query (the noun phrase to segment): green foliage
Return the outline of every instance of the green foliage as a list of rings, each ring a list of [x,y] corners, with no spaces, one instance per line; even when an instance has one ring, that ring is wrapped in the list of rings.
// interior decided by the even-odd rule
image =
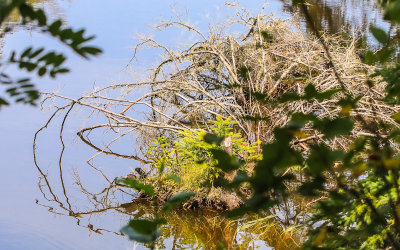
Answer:
[[[204,187],[198,183],[213,182],[226,173],[236,172],[236,177],[228,183],[222,183],[221,187],[239,189],[244,182],[249,185],[252,191],[242,207],[229,212],[230,216],[237,217],[249,212],[258,212],[273,208],[291,194],[315,198],[315,204],[311,211],[312,215],[307,218],[307,236],[303,249],[400,249],[400,133],[396,125],[387,120],[380,119],[377,114],[367,117],[361,115],[357,107],[360,97],[349,93],[338,72],[334,72],[337,81],[341,83],[341,89],[334,89],[322,92],[311,85],[306,86],[304,94],[285,93],[278,102],[289,105],[293,102],[302,101],[311,104],[315,101],[331,101],[334,109],[341,110],[338,114],[327,117],[320,114],[299,112],[292,114],[287,125],[274,129],[274,140],[262,146],[262,156],[248,152],[256,149],[256,145],[244,145],[240,135],[233,133],[230,121],[219,118],[215,121],[210,134],[200,131],[183,131],[174,145],[171,141],[167,147],[162,165],[154,161],[155,165],[168,166],[168,171],[179,176],[182,181],[179,185],[185,190],[195,187]],[[373,88],[375,76],[381,76],[382,81],[386,82],[386,92],[383,101],[390,105],[398,105],[400,96],[400,62],[398,56],[398,44],[392,42],[389,34],[377,27],[371,27],[370,32],[382,46],[376,51],[368,51],[364,56],[365,63],[377,64],[381,67],[365,83],[368,88]],[[394,24],[399,22],[400,1],[380,1],[385,10],[385,18]],[[309,142],[306,151],[295,146],[299,139],[309,135],[317,135],[322,138],[319,142]],[[344,150],[338,150],[328,144],[336,137],[346,138],[350,143]],[[295,0],[292,5],[299,5],[311,27],[315,29],[307,4],[303,1]],[[335,64],[329,56],[329,48],[318,30],[312,30],[320,40],[328,57],[327,67],[335,68]],[[291,190],[288,184],[295,181],[298,175],[287,171],[299,166],[305,176]],[[246,173],[245,163],[252,159],[257,161],[252,173]],[[263,104],[271,102],[263,93],[255,93],[255,99]],[[194,194],[182,193],[172,200],[181,202]],[[227,138],[232,138],[232,150],[222,146]],[[246,78],[250,68],[241,68],[239,72],[242,78]],[[354,129],[356,123],[366,134],[359,137]],[[246,117],[250,121],[260,121],[263,117]],[[400,116],[398,112],[392,117],[396,122],[400,121]],[[336,94],[340,95],[340,101],[332,101]],[[167,161],[177,162],[175,170],[173,164],[168,165]],[[175,154],[170,154],[169,148],[175,148]]]
[[[276,129],[274,142],[263,146],[263,158],[258,162],[252,177],[243,180],[251,183],[254,193],[252,197],[246,201],[245,206],[231,213],[237,216],[249,211],[259,211],[272,207],[279,202],[278,198],[286,195],[288,191],[285,182],[295,177],[281,174],[292,165],[301,165],[310,176],[297,188],[296,193],[306,196],[319,196],[324,192],[329,198],[318,201],[314,207],[315,212],[309,220],[308,238],[304,245],[304,249],[369,249],[400,248],[400,160],[397,149],[392,147],[394,142],[387,138],[393,138],[398,144],[396,127],[384,121],[376,119],[368,120],[360,116],[349,118],[349,111],[357,108],[358,98],[353,98],[343,90],[346,97],[335,104],[342,109],[340,117],[319,119],[318,114],[309,114],[297,113],[293,114],[287,126]],[[396,45],[389,45],[389,35],[381,29],[371,26],[370,31],[383,46],[378,52],[367,52],[365,59],[368,63],[379,63],[387,66],[376,72],[373,76],[380,75],[387,84],[385,100],[387,104],[397,104],[400,95],[399,80],[399,63],[391,66],[395,58]],[[368,137],[360,137],[345,151],[332,149],[320,144],[312,144],[309,152],[302,154],[294,150],[291,143],[306,125],[323,133],[326,139],[348,135],[352,132],[354,121],[362,124],[363,129],[370,131],[372,135]],[[312,86],[306,86],[305,95],[285,94],[280,101],[287,102],[302,100],[309,102],[320,97],[328,100],[332,98],[331,94],[320,93]],[[394,22],[400,22],[393,14],[400,1],[387,4],[386,18]],[[303,11],[307,12],[307,6],[302,2],[295,2],[302,5]],[[367,83],[370,88],[373,84],[370,79]],[[327,181],[328,173],[333,180]],[[382,131],[387,132],[389,136],[382,135]],[[398,121],[398,113],[393,118]]]
[[[371,25],[370,30],[372,34],[376,39],[376,40],[382,44],[386,44],[389,40],[389,37],[387,33],[383,30],[374,26],[372,26]]]
[[[129,237],[129,239],[139,242],[144,243],[151,243],[153,242],[160,236],[161,232],[158,228],[159,225],[164,224],[167,222],[163,219],[147,220],[141,220],[133,219],[125,226],[120,231]]]
[[[223,177],[220,167],[230,167],[229,171],[237,169],[240,167],[239,161],[247,160],[247,163],[260,158],[258,152],[259,142],[251,144],[245,142],[241,135],[233,132],[233,127],[237,122],[232,122],[230,118],[224,119],[218,116],[215,121],[211,121],[210,131],[212,134],[198,130],[185,130],[178,133],[174,139],[163,136],[159,137],[154,141],[154,145],[150,146],[145,154],[148,161],[151,161],[151,169],[157,170],[153,176],[158,179],[164,179],[174,186],[178,185],[180,190],[199,190],[205,186],[213,185],[216,179]],[[223,138],[229,138],[229,146],[231,153],[236,158],[231,158],[229,154],[224,151]],[[170,182],[171,176],[178,177],[179,181]],[[234,159],[231,165],[227,165],[227,159]]]
[[[70,28],[64,28],[61,20],[57,20],[53,22],[49,23],[46,16],[42,9],[35,9],[24,0],[13,0],[11,1],[1,1],[0,10],[0,24],[3,28],[5,22],[12,12],[16,10],[19,12],[21,25],[30,24],[33,28],[39,32],[47,34],[57,39],[70,48],[76,53],[86,59],[101,53],[101,49],[87,45],[87,43],[95,37],[93,36],[86,37],[84,28],[76,31]],[[69,69],[63,67],[66,58],[63,54],[52,51],[49,51],[45,48],[36,48],[29,47],[21,53],[12,52],[10,58],[6,61],[0,63],[0,67],[11,64],[17,65],[22,71],[26,71],[31,73],[35,73],[40,77],[47,75],[54,78],[59,74],[69,73]],[[39,98],[39,92],[31,82],[30,78],[16,79],[15,81],[9,74],[2,73],[0,77],[0,84],[5,85],[8,96],[16,102],[35,105],[35,101]],[[0,97],[0,107],[3,105],[9,105],[10,101]]]

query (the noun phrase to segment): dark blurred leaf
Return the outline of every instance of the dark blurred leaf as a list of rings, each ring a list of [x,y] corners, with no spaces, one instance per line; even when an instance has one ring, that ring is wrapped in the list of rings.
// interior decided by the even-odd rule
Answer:
[[[386,44],[388,42],[389,38],[389,37],[385,31],[381,29],[374,26],[371,26],[370,29],[370,31],[375,38],[382,44]]]
[[[395,48],[382,48],[382,49],[376,52],[375,55],[376,60],[380,61],[379,62],[383,63],[387,62],[396,51]]]
[[[312,146],[310,155],[307,160],[308,167],[310,171],[310,173],[314,176],[318,176],[326,170],[332,167],[334,163],[334,162],[342,160],[345,154],[341,151],[333,151],[323,145],[316,145]]]
[[[210,144],[220,145],[224,139],[224,137],[221,137],[214,134],[208,133],[203,137],[203,138],[205,142],[209,143]]]
[[[270,119],[268,117],[256,116],[243,116],[242,119],[250,121],[269,121]]]
[[[101,49],[94,47],[84,47],[80,49],[85,57],[87,57],[86,53],[87,54],[94,55],[97,55],[101,53],[102,51]]]
[[[288,125],[292,127],[302,128],[303,127],[309,122],[314,122],[318,121],[318,117],[312,114],[297,113],[293,113],[291,116],[291,119]]]
[[[62,22],[61,20],[57,20],[51,24],[48,28],[49,32],[54,35],[58,35],[60,31],[60,27],[62,26]]]
[[[340,117],[332,120],[328,118],[321,119],[323,120],[314,121],[314,128],[319,130],[324,134],[326,138],[332,138],[336,136],[343,135],[349,135],[353,128],[354,123],[353,122],[350,118],[346,117]]]
[[[392,21],[399,23],[400,23],[400,14],[399,16],[400,10],[400,2],[398,1],[391,1],[390,0],[391,4],[387,5],[385,9],[386,11],[384,18],[387,20]]]
[[[24,3],[19,6],[19,11],[22,17],[25,18],[29,17],[32,21],[35,17],[35,12],[31,6],[27,4]]]
[[[36,14],[36,18],[38,22],[39,26],[45,26],[47,22],[47,18],[45,14],[42,10],[38,9],[40,10],[37,10],[35,14]]]
[[[0,106],[3,105],[9,105],[9,103],[5,100],[2,98],[0,98]]]
[[[248,80],[249,74],[249,73],[251,70],[251,68],[243,66],[238,69],[238,73],[244,80]]]
[[[30,78],[25,78],[18,80],[17,83],[25,83],[30,81]]]
[[[305,88],[305,95],[301,98],[308,101],[309,101],[315,98],[316,100],[321,101],[326,100],[324,99],[329,99],[335,94],[341,91],[341,89],[331,89],[324,92],[318,92],[313,84],[308,84]]]
[[[288,92],[284,93],[279,99],[278,102],[283,103],[293,101],[301,100],[302,98],[301,96],[294,92]]]
[[[29,62],[21,62],[20,61],[19,66],[22,70],[24,68],[28,70],[28,71],[32,71],[36,68],[37,64]]]
[[[373,65],[377,60],[375,55],[374,52],[370,51],[367,51],[364,55],[364,62],[370,65]]]
[[[212,149],[210,150],[212,154],[214,159],[218,161],[217,162],[215,166],[216,167],[224,171],[225,172],[229,172],[238,169],[241,165],[241,163],[234,157],[233,157],[222,149]]]
[[[30,60],[31,59],[37,56],[44,51],[44,48],[40,48],[38,49],[29,55]]]
[[[317,191],[322,191],[324,190],[325,178],[319,175],[317,176],[311,180],[304,183],[300,186],[298,192],[303,195],[306,196],[313,196],[322,195]]]
[[[300,4],[304,4],[305,2],[305,0],[292,0],[292,5],[295,6]]]
[[[43,76],[46,72],[46,67],[41,67],[38,71],[38,75],[41,76]]]
[[[70,70],[66,68],[62,68],[58,70],[57,69],[57,73],[66,73],[70,72]]]
[[[27,57],[30,53],[32,49],[32,47],[28,47],[30,48],[25,49],[22,54],[21,57],[22,58]]]
[[[264,30],[260,32],[262,33],[261,34],[264,40],[264,41],[269,42],[273,41],[273,35],[268,32],[269,31]]]
[[[131,240],[143,243],[149,243],[153,242],[160,236],[161,232],[158,228],[159,225],[167,223],[164,219],[146,220],[135,219],[130,221],[128,225],[124,226],[121,230],[121,232],[128,236],[130,240]]]

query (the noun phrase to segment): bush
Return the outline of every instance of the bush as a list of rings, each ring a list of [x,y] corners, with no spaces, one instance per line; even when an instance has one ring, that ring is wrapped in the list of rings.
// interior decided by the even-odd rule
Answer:
[[[159,137],[154,140],[154,145],[148,147],[145,153],[146,160],[150,162],[150,169],[148,175],[148,182],[161,181],[174,186],[172,191],[199,191],[203,188],[209,186],[214,186],[214,182],[218,179],[224,177],[224,173],[220,169],[215,167],[217,163],[213,158],[212,152],[216,150],[229,150],[231,155],[250,164],[253,161],[260,158],[259,149],[259,142],[251,144],[245,142],[241,135],[233,132],[233,125],[238,124],[230,119],[224,119],[218,116],[215,121],[210,121],[209,131],[221,138],[227,138],[224,145],[215,145],[207,143],[204,139],[208,132],[202,130],[184,130],[176,134],[174,138],[163,136]],[[174,177],[179,178],[179,183],[173,181]],[[248,171],[244,165],[241,170]]]

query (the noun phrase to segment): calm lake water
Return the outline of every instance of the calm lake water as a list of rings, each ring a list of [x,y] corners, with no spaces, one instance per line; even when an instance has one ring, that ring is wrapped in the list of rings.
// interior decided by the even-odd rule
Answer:
[[[37,162],[40,169],[36,167],[33,161],[32,145],[35,132],[44,125],[51,114],[50,110],[18,105],[13,105],[0,111],[0,249],[141,249],[146,247],[131,242],[119,233],[119,229],[128,222],[130,218],[144,212],[145,208],[139,204],[130,204],[133,196],[119,191],[108,183],[106,179],[86,162],[97,153],[78,139],[76,133],[87,121],[88,113],[73,113],[66,122],[63,141],[66,146],[62,160],[61,169],[59,164],[62,147],[59,136],[63,116],[57,116],[47,129],[39,135],[37,145]],[[97,86],[104,86],[116,83],[125,83],[132,80],[132,75],[140,75],[150,65],[159,60],[157,51],[147,51],[140,54],[139,61],[134,63],[130,69],[126,67],[133,54],[130,48],[137,43],[136,34],[149,34],[171,46],[188,41],[185,33],[175,30],[157,33],[149,26],[174,16],[172,8],[206,32],[210,23],[216,23],[234,14],[234,10],[223,6],[225,1],[215,0],[162,0],[139,1],[135,0],[98,1],[80,0],[44,0],[34,2],[54,18],[61,18],[75,28],[85,27],[88,33],[98,36],[93,43],[105,50],[101,56],[90,61],[85,61],[76,56],[52,39],[25,28],[17,28],[1,40],[3,54],[5,58],[11,50],[21,50],[29,45],[51,47],[65,52],[68,56],[68,63],[71,73],[53,80],[47,78],[35,80],[41,91],[56,91],[66,96],[77,97]],[[166,249],[203,247],[208,248],[216,247],[215,238],[225,243],[232,242],[244,248],[259,246],[267,250],[269,245],[274,245],[278,248],[293,247],[288,239],[288,245],[278,245],[273,241],[283,236],[272,230],[269,234],[260,230],[270,221],[260,218],[251,218],[254,223],[250,226],[240,221],[230,221],[208,213],[183,215],[178,213],[170,216],[171,226],[163,229],[162,243]],[[371,22],[387,29],[391,28],[382,19],[374,1],[339,0],[315,1],[311,11],[320,26],[331,32],[337,32],[342,27],[352,24],[359,28],[366,28]],[[139,165],[135,162],[101,155],[93,161],[94,166],[102,171],[109,180],[125,175]],[[266,13],[272,13],[281,18],[287,18],[297,11],[290,8],[290,2],[270,1],[266,8]],[[116,149],[131,154],[137,147],[133,138],[127,138],[119,143]],[[261,9],[263,2],[258,0],[238,1],[245,7],[256,13]],[[243,241],[252,242],[247,247]],[[100,136],[97,141],[103,142]]]

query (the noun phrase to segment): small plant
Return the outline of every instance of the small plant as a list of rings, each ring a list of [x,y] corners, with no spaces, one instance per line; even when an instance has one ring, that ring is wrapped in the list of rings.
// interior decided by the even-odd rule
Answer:
[[[216,145],[207,143],[203,138],[208,134],[204,131],[198,130],[184,130],[176,134],[174,139],[164,136],[158,137],[154,140],[154,144],[148,148],[145,154],[147,160],[151,162],[150,167],[150,173],[155,178],[160,178],[166,181],[172,185],[177,185],[176,181],[171,181],[171,176],[179,177],[179,189],[184,190],[194,190],[198,191],[205,186],[213,186],[215,180],[223,176],[223,172],[218,168],[214,166],[218,163],[213,158],[213,150],[229,150],[233,156],[249,163],[260,158],[260,154],[258,153],[260,142],[250,144],[244,141],[241,135],[233,132],[233,127],[236,123],[229,118],[225,119],[221,117],[217,116],[215,121],[210,121],[210,132],[216,135],[220,138],[226,138],[226,145]]]

